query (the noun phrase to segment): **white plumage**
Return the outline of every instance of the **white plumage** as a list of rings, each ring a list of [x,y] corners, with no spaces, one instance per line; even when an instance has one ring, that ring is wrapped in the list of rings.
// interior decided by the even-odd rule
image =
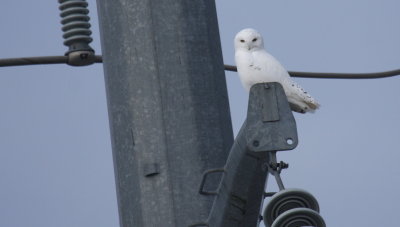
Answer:
[[[235,48],[235,59],[239,76],[243,85],[248,92],[253,84],[265,82],[279,82],[283,87],[292,110],[300,113],[311,112],[315,111],[320,106],[316,100],[309,95],[306,91],[293,81],[288,73],[282,65],[271,55],[265,51],[262,36],[255,29],[248,28],[241,31],[236,35],[234,40]]]

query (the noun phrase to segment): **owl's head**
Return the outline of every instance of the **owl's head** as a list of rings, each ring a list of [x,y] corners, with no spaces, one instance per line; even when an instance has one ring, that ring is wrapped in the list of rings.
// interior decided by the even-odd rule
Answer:
[[[243,49],[249,51],[253,50],[262,49],[264,48],[263,39],[260,33],[255,30],[251,28],[246,28],[237,33],[234,39],[235,50]]]

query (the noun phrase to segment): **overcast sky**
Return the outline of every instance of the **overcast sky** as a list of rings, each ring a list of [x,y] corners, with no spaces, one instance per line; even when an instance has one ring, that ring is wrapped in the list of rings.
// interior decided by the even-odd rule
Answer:
[[[77,68],[63,65],[31,66],[0,68],[0,226],[11,227],[64,227],[79,226],[118,227],[118,220],[115,187],[102,65],[95,65]],[[328,226],[353,227],[397,226],[400,183],[400,151],[398,147],[400,126],[400,81],[398,77],[368,80],[295,79],[321,103],[321,109],[314,114],[295,114],[299,136],[299,145],[295,150],[278,153],[278,158],[290,163],[290,169],[283,171],[283,181],[288,188],[302,188],[312,193],[319,201],[321,212]],[[266,49],[280,61],[289,70],[323,72],[374,72],[400,68],[400,13],[400,0],[339,0],[331,1],[309,0],[245,0],[217,0],[220,33],[225,64],[234,64],[233,36],[240,30],[247,27],[256,28],[264,37]],[[4,0],[0,8],[0,58],[31,56],[62,55],[67,50],[63,43],[57,1],[38,1]],[[232,119],[235,135],[244,121],[247,107],[247,94],[242,87],[236,73],[226,72]],[[89,0],[94,42],[90,45],[101,55],[95,0]],[[276,190],[275,183],[270,178],[268,190]]]

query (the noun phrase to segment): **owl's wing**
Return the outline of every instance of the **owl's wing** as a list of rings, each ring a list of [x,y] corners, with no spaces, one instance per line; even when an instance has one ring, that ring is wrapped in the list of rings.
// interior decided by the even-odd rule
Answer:
[[[283,83],[288,100],[292,105],[297,107],[301,110],[296,112],[311,112],[319,108],[319,103],[309,94],[298,84],[291,79],[292,78],[287,78]]]

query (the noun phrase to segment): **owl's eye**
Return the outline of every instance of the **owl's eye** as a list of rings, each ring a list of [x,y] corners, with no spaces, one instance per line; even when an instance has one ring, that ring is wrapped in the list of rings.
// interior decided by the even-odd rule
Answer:
[[[239,41],[243,43],[246,41],[242,39]]]
[[[253,42],[257,41],[257,38],[255,38],[251,41]]]

